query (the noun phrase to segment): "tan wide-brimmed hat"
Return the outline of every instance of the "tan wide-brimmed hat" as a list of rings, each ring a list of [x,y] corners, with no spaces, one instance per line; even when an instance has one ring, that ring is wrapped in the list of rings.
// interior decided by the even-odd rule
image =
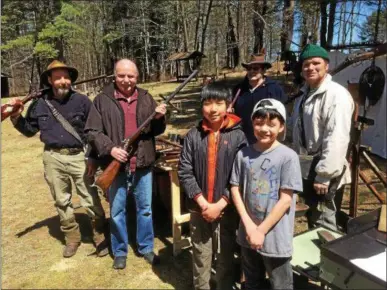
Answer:
[[[48,77],[51,71],[57,69],[67,69],[69,73],[70,78],[72,83],[75,82],[78,77],[78,70],[73,67],[68,66],[62,62],[58,60],[54,60],[48,65],[47,70],[42,73],[40,77],[41,86],[42,85],[47,86],[51,86],[48,81]]]
[[[246,63],[242,63],[242,65],[244,68],[248,68],[250,65],[255,64],[260,64],[264,65],[264,68],[267,69],[271,68],[272,66],[269,62],[265,61],[265,55],[264,53],[260,53],[258,54],[252,54],[250,57],[250,61]]]

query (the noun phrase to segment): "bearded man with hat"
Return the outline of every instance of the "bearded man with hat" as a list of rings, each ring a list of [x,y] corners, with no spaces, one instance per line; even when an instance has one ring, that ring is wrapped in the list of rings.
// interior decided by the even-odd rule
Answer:
[[[308,224],[310,228],[320,225],[336,230],[336,213],[341,205],[344,184],[350,183],[350,173],[346,157],[350,139],[350,133],[354,108],[354,102],[346,88],[333,81],[332,76],[328,73],[329,65],[329,56],[326,50],[318,45],[308,44],[303,50],[300,56],[300,61],[302,65],[302,73],[305,83],[301,90],[302,94],[296,99],[292,119],[293,149],[299,154],[303,173],[304,189],[303,193],[306,203],[310,207],[307,213]]]
[[[93,238],[96,248],[96,256],[103,256],[108,254],[107,242],[104,236],[104,232],[106,221],[104,212],[97,191],[90,187],[92,177],[86,171],[86,167],[84,147],[85,142],[84,127],[92,104],[88,97],[73,90],[71,86],[78,76],[77,70],[55,59],[41,75],[41,85],[45,86],[41,97],[35,100],[29,107],[25,117],[21,115],[23,107],[11,115],[11,120],[17,130],[27,137],[31,137],[40,131],[40,139],[44,144],[43,161],[45,178],[49,186],[60,220],[60,227],[65,236],[66,245],[63,251],[63,257],[69,258],[75,254],[81,242],[81,236],[78,224],[75,219],[74,210],[71,200],[72,196],[72,180],[81,203],[91,220],[93,231]],[[9,103],[14,104],[16,99]]]
[[[234,113],[242,119],[242,127],[249,143],[252,144],[256,142],[256,139],[254,135],[251,119],[251,114],[256,103],[265,98],[272,98],[282,102],[283,104],[287,99],[287,97],[279,84],[276,81],[264,75],[267,69],[271,68],[271,64],[265,60],[265,54],[263,49],[260,54],[252,54],[248,63],[242,63],[242,66],[246,69],[247,73],[244,81],[235,88],[235,98],[237,98],[233,109]],[[230,107],[227,112],[233,112]]]

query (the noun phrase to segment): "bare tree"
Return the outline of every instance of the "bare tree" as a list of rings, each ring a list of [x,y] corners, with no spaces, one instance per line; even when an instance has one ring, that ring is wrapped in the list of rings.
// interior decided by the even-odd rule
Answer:
[[[233,21],[231,10],[229,4],[226,4],[228,24],[228,27],[226,35],[227,58],[227,66],[232,68],[236,67],[239,63],[239,50],[236,37],[235,28]]]
[[[264,19],[263,19],[266,14],[267,10],[267,0],[254,0],[253,5],[255,11],[259,13],[259,15],[254,15],[253,19],[254,39],[254,43],[253,52],[256,53],[260,52],[261,50],[264,46],[264,32],[265,24]]]
[[[205,16],[205,21],[203,25],[201,39],[201,43],[200,52],[204,53],[205,41],[206,36],[206,32],[208,24],[209,18],[211,11],[213,0],[209,0],[209,1],[207,9]]]
[[[287,51],[290,50],[291,42],[291,41],[293,37],[294,15],[294,9],[295,1],[293,0],[285,0],[284,3],[283,11],[282,30],[280,41],[281,43],[281,52]]]
[[[329,11],[328,27],[327,32],[327,45],[330,46],[332,45],[333,39],[334,30],[335,20],[335,14],[336,10],[337,0],[330,0]]]
[[[320,0],[321,21],[320,34],[320,45],[325,48],[326,48],[327,42],[327,23],[328,19],[327,10],[328,0]]]

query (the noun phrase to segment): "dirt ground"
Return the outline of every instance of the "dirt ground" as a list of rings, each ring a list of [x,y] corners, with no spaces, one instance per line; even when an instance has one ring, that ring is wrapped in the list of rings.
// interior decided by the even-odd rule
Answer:
[[[156,236],[155,249],[161,256],[162,265],[152,268],[143,259],[136,256],[133,250],[130,249],[126,269],[122,271],[113,271],[111,257],[98,258],[90,255],[94,250],[91,242],[89,221],[82,208],[76,209],[76,217],[81,225],[83,242],[76,255],[69,260],[61,257],[64,239],[59,229],[59,222],[48,187],[43,177],[42,151],[43,147],[38,135],[32,138],[21,136],[12,126],[10,120],[4,120],[1,129],[1,235],[1,288],[53,288],[58,289],[93,288],[140,289],[189,289],[191,285],[191,256],[189,250],[185,250],[177,257],[172,256],[171,229],[171,216],[156,198],[154,202],[154,219]],[[169,117],[167,134],[184,134],[200,119],[199,104],[200,83],[191,82],[186,88],[172,103],[183,110],[184,114],[177,112],[172,112]],[[361,214],[377,207],[379,203],[364,185],[360,185],[359,212]],[[165,95],[176,87],[176,82],[166,84],[150,84],[146,86],[156,98],[161,93]],[[301,289],[319,288],[316,284],[309,284],[301,279],[296,281],[296,288]],[[305,218],[298,218],[296,222],[296,232],[306,230]],[[378,164],[386,171],[386,161],[375,157]],[[343,200],[343,209],[348,211],[348,193]],[[129,219],[130,228],[133,229],[133,215]],[[386,191],[380,184],[375,183],[379,190]],[[73,203],[78,205],[78,199],[75,195]],[[104,207],[109,207],[104,200]],[[130,239],[133,241],[133,232]],[[368,169],[367,174],[372,175]]]

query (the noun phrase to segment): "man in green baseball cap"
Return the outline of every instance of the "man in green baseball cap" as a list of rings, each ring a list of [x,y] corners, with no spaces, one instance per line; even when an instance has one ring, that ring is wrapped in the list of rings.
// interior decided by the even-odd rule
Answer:
[[[303,50],[300,56],[300,61],[302,64],[302,75],[306,82],[311,88],[315,88],[319,86],[328,74],[329,62],[329,57],[328,53],[324,48],[317,45],[312,44],[308,44]]]
[[[328,73],[329,65],[329,56],[327,51],[319,45],[309,44],[303,50],[299,59],[302,64],[302,75],[305,80],[305,85],[301,88],[302,94],[296,101],[291,122],[293,129],[293,148],[299,155],[303,174],[304,188],[303,195],[309,208],[307,215],[309,228],[320,225],[336,230],[336,211],[340,208],[344,184],[350,183],[350,175],[349,168],[346,158],[350,136],[354,103],[352,97],[347,89],[332,80],[332,76]]]

